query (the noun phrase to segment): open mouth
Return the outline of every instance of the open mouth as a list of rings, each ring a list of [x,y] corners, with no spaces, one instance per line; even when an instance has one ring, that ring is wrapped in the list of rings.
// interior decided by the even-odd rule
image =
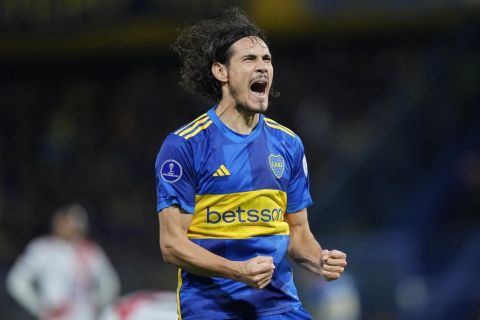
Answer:
[[[267,81],[262,79],[261,80],[257,80],[253,82],[250,86],[250,89],[252,93],[255,97],[266,97]]]

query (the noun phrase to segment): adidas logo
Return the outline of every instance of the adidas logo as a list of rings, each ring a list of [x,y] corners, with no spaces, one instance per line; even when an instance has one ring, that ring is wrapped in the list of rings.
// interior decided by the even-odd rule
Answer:
[[[230,176],[231,174],[227,168],[222,164],[216,171],[213,175],[214,177],[223,176]]]

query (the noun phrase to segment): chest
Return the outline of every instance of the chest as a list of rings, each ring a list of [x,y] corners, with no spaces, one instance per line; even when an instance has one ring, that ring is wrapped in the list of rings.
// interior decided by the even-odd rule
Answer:
[[[247,143],[235,143],[226,140],[219,139],[208,141],[197,150],[195,160],[195,166],[197,181],[196,194],[221,194],[264,189],[270,189],[286,191],[292,170],[292,161],[288,146],[284,143],[267,139],[260,139]]]
[[[65,275],[65,276],[81,272],[86,273],[93,267],[94,257],[92,250],[80,247],[69,245],[62,243],[52,243],[47,247],[46,245],[41,253],[37,255],[41,260],[39,264],[41,267],[41,272],[45,274],[51,274],[52,276]]]

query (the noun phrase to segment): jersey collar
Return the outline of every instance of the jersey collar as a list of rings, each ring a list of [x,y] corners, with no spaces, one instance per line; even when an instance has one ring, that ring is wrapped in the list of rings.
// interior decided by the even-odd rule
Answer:
[[[256,126],[252,132],[248,135],[240,134],[232,130],[225,125],[216,114],[215,111],[217,105],[213,106],[207,113],[208,117],[212,120],[216,127],[222,132],[224,136],[231,140],[235,142],[247,143],[257,138],[261,131],[263,127],[264,122],[264,118],[263,114],[259,114],[259,120]]]

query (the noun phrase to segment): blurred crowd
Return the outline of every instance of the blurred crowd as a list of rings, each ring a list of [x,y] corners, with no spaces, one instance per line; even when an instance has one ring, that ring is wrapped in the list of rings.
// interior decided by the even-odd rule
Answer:
[[[480,28],[476,24],[445,30],[424,30],[416,34],[398,31],[391,34],[303,38],[294,40],[270,39],[275,71],[274,86],[281,96],[273,100],[267,115],[297,132],[305,144],[314,202],[309,214],[315,235],[328,247],[341,247],[351,255],[349,268],[359,294],[365,319],[397,319],[399,315],[413,319],[449,319],[460,310],[467,320],[479,313],[480,258],[478,253],[480,218]],[[178,87],[178,65],[172,53],[165,50],[154,55],[100,58],[85,60],[0,65],[0,280],[4,278],[9,267],[31,239],[48,231],[49,218],[56,208],[66,203],[80,202],[90,214],[91,236],[102,245],[119,274],[123,292],[141,289],[176,289],[176,270],[162,262],[158,247],[158,226],[155,208],[154,160],[161,142],[167,134],[207,110],[213,103],[185,93]],[[299,279],[300,291],[310,296],[305,300],[308,308],[314,308],[320,303],[312,298],[325,284]],[[0,318],[6,318],[13,306],[3,303],[9,299],[0,287]],[[455,286],[456,281],[463,281],[455,298],[446,295],[442,288]],[[456,279],[450,275],[458,271],[456,263],[470,266],[466,275]],[[431,318],[426,316],[433,306],[442,312]],[[409,294],[425,297],[420,301],[410,301]]]

